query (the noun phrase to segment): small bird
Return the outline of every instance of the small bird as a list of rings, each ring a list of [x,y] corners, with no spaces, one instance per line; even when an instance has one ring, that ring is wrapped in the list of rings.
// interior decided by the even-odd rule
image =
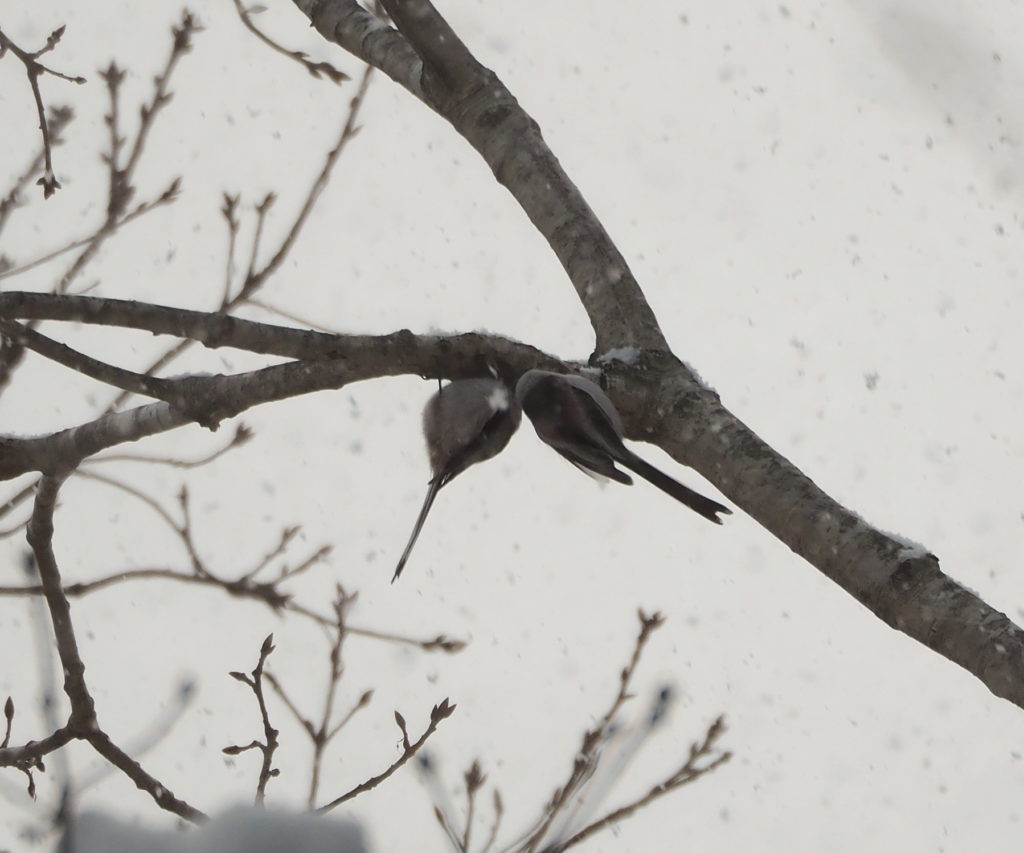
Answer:
[[[521,411],[510,390],[503,382],[489,377],[454,381],[443,387],[431,397],[424,410],[423,427],[432,474],[425,500],[407,545],[397,565],[392,583],[400,576],[439,490],[467,468],[495,456],[504,448],[518,427],[521,419]]]
[[[721,524],[718,513],[731,514],[730,509],[692,490],[662,472],[632,452],[623,444],[624,429],[620,415],[607,395],[598,385],[580,376],[559,374],[535,369],[524,373],[517,382],[516,397],[518,404],[531,420],[538,436],[563,456],[586,473],[599,475],[627,485],[632,485],[632,477],[617,468],[615,463],[621,464],[710,521]]]

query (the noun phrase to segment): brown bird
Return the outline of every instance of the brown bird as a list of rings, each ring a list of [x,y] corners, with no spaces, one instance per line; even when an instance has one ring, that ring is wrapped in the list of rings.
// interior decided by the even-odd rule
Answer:
[[[710,521],[721,524],[718,513],[731,514],[730,509],[690,489],[645,461],[626,447],[623,442],[624,429],[621,418],[610,399],[598,385],[580,376],[559,374],[541,370],[531,370],[521,376],[516,387],[516,397],[518,404],[530,419],[539,437],[584,472],[600,475],[627,485],[632,485],[632,478],[615,466],[621,464]]]
[[[503,382],[489,377],[454,381],[443,387],[431,397],[424,410],[423,427],[432,473],[426,497],[407,545],[397,565],[392,582],[401,574],[439,490],[467,468],[495,456],[504,448],[518,427],[521,419],[521,411],[510,390]]]

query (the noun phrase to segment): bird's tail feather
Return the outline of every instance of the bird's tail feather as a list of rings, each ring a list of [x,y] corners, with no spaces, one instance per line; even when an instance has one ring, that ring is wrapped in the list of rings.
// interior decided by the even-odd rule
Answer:
[[[715,501],[700,494],[685,486],[636,455],[631,453],[618,461],[655,486],[709,520],[717,524],[723,523],[717,513],[731,514],[731,510]]]

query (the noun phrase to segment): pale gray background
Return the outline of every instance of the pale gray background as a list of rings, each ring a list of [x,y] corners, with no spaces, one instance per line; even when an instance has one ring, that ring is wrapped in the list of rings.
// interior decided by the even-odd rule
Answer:
[[[440,5],[471,48],[520,98],[631,264],[674,347],[758,433],[869,521],[928,545],[951,574],[1019,621],[1024,598],[1017,567],[1022,543],[1022,123],[1021,10],[1012,2],[622,4],[493,0]],[[203,556],[225,573],[242,570],[275,543],[282,524],[303,521],[307,546],[334,543],[333,561],[299,584],[308,601],[329,596],[334,577],[360,592],[354,622],[426,636],[442,631],[473,641],[460,656],[428,656],[357,639],[350,644],[343,707],[372,685],[377,695],[330,754],[327,797],[382,769],[395,755],[394,707],[419,731],[430,705],[449,695],[460,707],[432,743],[452,782],[476,755],[507,802],[507,831],[529,820],[567,770],[581,731],[606,704],[633,639],[638,605],[667,614],[638,675],[643,692],[671,680],[684,694],[673,718],[609,799],[614,806],[668,773],[715,714],[727,713],[734,761],[698,785],[657,804],[584,850],[1018,850],[1024,716],[954,666],[888,628],[739,513],[716,530],[646,486],[599,488],[538,443],[527,426],[502,456],[445,489],[400,585],[387,583],[426,486],[418,416],[432,384],[404,377],[272,405],[245,415],[258,440],[191,478]],[[593,342],[587,321],[552,254],[473,152],[439,119],[383,77],[374,82],[356,139],[290,260],[262,297],[342,332],[490,329],[571,358],[586,358]],[[84,276],[105,294],[201,309],[219,301],[225,244],[220,192],[279,193],[266,245],[303,194],[337,132],[353,88],[318,83],[243,31],[228,1],[195,6],[207,28],[180,70],[138,182],[145,196],[184,174],[184,198],[123,231]],[[251,668],[263,636],[277,633],[273,666],[307,707],[318,707],[325,664],[318,631],[216,593],[171,584],[133,584],[77,602],[73,609],[102,720],[123,741],[156,715],[178,675],[197,675],[201,693],[185,722],[145,763],[180,796],[209,811],[252,795],[258,757],[224,760],[219,748],[258,735],[255,706],[227,670]],[[44,80],[49,103],[73,101],[79,116],[55,157],[63,191],[17,216],[0,248],[22,261],[101,220],[105,94],[96,70],[114,57],[131,70],[124,95],[136,104],[165,57],[178,3],[21,2],[6,5],[2,25],[12,38],[33,47],[61,22],[69,28],[51,64],[90,77],[87,87]],[[66,576],[77,580],[135,565],[187,565],[178,545],[139,504],[93,483],[72,480],[63,491],[55,548]],[[0,404],[4,431],[47,431],[89,419],[108,392],[35,358]],[[447,850],[413,773],[405,772],[356,806],[379,850]],[[15,741],[43,733],[28,716],[36,685],[26,601],[0,600],[4,647],[0,691],[19,701]],[[0,169],[17,171],[37,143],[34,109],[20,64],[0,61]],[[127,366],[141,366],[162,344],[147,336],[47,326],[51,334]],[[359,71],[356,63],[324,44],[290,3],[275,1],[259,21],[285,43]],[[302,802],[308,748],[287,726],[270,797],[280,805]],[[168,823],[126,779],[115,775],[94,789],[88,803]],[[145,443],[140,450],[199,454],[218,440],[195,426]],[[195,352],[174,370],[243,370],[256,361],[233,352]],[[0,799],[0,847],[21,848],[22,805]],[[172,501],[181,479],[174,471],[130,469],[130,477]],[[60,265],[3,284],[6,288],[49,289]],[[16,583],[20,542],[5,540],[2,583]],[[642,454],[708,490],[651,447]]]

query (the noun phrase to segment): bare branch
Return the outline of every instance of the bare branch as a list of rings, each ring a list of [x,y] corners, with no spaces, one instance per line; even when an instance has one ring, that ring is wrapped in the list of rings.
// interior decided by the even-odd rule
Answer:
[[[256,275],[256,267],[263,230],[269,211],[276,199],[276,193],[269,192],[256,209],[257,219],[251,246],[249,262],[246,273],[246,281],[250,280]],[[227,305],[227,299],[223,306]]]
[[[130,183],[143,153],[156,116],[169,102],[172,96],[169,90],[170,80],[178,63],[184,55],[191,51],[193,37],[203,29],[194,15],[188,10],[184,8],[180,23],[176,26],[172,26],[172,48],[164,68],[155,79],[154,93],[148,104],[144,104],[140,109],[141,122],[123,170],[126,183]]]
[[[68,725],[47,739],[50,748],[57,748],[73,737],[87,741],[97,752],[129,777],[162,808],[193,822],[204,817],[201,812],[173,795],[168,788],[143,770],[141,766],[116,746],[102,729],[97,718],[94,700],[86,684],[84,663],[80,655],[71,617],[69,603],[63,591],[60,573],[52,547],[53,531],[53,517],[58,492],[67,474],[67,470],[45,476],[40,480],[28,533],[28,540],[34,554],[44,595],[50,615],[64,679],[63,686],[71,707]],[[28,747],[13,752],[23,765]],[[4,759],[5,750],[0,752],[0,765]]]
[[[178,198],[181,186],[180,178],[174,178],[168,186],[159,196],[141,203],[117,221],[116,226],[110,231],[110,235],[144,215],[160,207],[173,202]],[[13,277],[49,262],[66,253],[89,245],[97,239],[97,232],[76,240],[30,261],[0,271],[0,280]]]
[[[640,627],[630,660],[619,674],[619,689],[611,704],[596,726],[584,733],[581,746],[575,755],[568,779],[553,795],[537,828],[529,833],[529,837],[523,849],[532,853],[544,839],[555,820],[566,808],[585,782],[591,777],[595,767],[599,748],[607,738],[610,725],[626,700],[630,698],[629,687],[636,668],[650,635],[663,624],[663,618],[658,612],[648,616],[641,609],[638,613]]]
[[[80,655],[72,624],[69,604],[62,590],[62,582],[52,546],[53,530],[53,516],[58,492],[67,475],[67,471],[45,476],[39,482],[33,513],[28,528],[28,541],[34,554],[44,596],[52,619],[54,635],[64,675],[63,689],[71,704],[73,723],[93,727],[96,721],[94,703],[85,683],[85,665]]]
[[[359,128],[357,121],[373,75],[373,67],[366,66],[356,92],[350,102],[346,118],[336,145],[327,154],[323,167],[313,183],[297,216],[278,249],[264,267],[248,277],[237,297],[239,301],[243,301],[277,271],[288,255],[298,238],[307,220],[322,192],[327,185],[334,167],[350,141],[357,135]]]
[[[234,274],[234,261],[239,225],[237,210],[240,198],[237,194],[233,195],[225,192],[223,196],[223,203],[220,212],[226,223],[228,231],[228,243],[226,255],[224,283],[224,288],[221,303],[222,310],[229,303]]]
[[[9,320],[0,319],[0,332],[4,337],[64,366],[104,383],[142,395],[163,399],[166,392],[159,391],[168,388],[166,380],[142,375],[105,363],[90,357],[37,332],[29,326],[25,326]]]
[[[127,142],[120,137],[118,131],[119,118],[118,91],[123,73],[112,63],[104,74],[111,100],[111,112],[107,115],[111,131],[111,146],[105,156],[110,173],[106,214],[103,224],[85,241],[83,249],[60,278],[54,290],[59,293],[66,293],[71,285],[110,237],[115,234],[126,221],[125,211],[135,193],[133,179],[158,115],[171,99],[169,87],[171,77],[181,58],[191,50],[193,36],[202,29],[193,15],[187,9],[183,11],[180,24],[172,27],[172,48],[163,69],[154,79],[154,88],[151,100],[140,107],[140,124],[122,164],[121,151]],[[163,194],[157,203],[150,203],[147,209],[175,198],[181,181],[175,177],[170,189]]]
[[[25,51],[12,41],[0,29],[0,58],[8,50],[23,63],[35,101],[43,145],[44,174],[36,183],[43,187],[44,198],[49,198],[61,186],[54,173],[52,161],[52,140],[46,112],[38,82],[40,75],[47,74],[78,84],[86,83],[85,77],[67,75],[49,68],[38,61],[38,57],[54,49],[64,34],[65,27],[61,26],[50,34],[44,46],[35,52]]]
[[[320,332],[331,334],[342,334],[336,330],[315,322],[305,317],[301,317],[295,313],[270,304],[264,300],[253,298],[248,298],[248,305],[261,309],[270,314],[276,315],[292,322],[302,327]]]
[[[5,749],[9,746],[14,715],[14,705],[12,697],[8,696],[4,706],[4,716],[6,721],[4,737],[0,745],[0,749]]]
[[[731,758],[731,753],[723,752],[711,758],[716,742],[725,730],[724,719],[720,716],[711,724],[702,742],[691,744],[689,757],[683,766],[629,805],[616,809],[585,827],[568,839],[545,849],[544,853],[560,853],[580,843],[589,837],[630,816],[640,809],[657,799],[712,772]],[[700,764],[702,759],[709,759],[704,765]]]
[[[327,740],[333,739],[350,721],[358,711],[368,706],[373,696],[373,690],[369,689],[364,692],[344,716],[340,718],[333,728],[328,731],[326,736]],[[356,633],[357,629],[350,629],[352,633]]]
[[[132,780],[139,789],[149,794],[159,807],[193,823],[198,823],[206,820],[206,815],[177,797],[162,783],[143,769],[140,764],[113,743],[107,734],[102,729],[97,728],[83,736],[98,753]]]
[[[494,816],[488,836],[487,840],[479,853],[488,853],[494,844],[497,838],[504,812],[503,802],[499,792],[496,788],[493,792],[493,806]]]
[[[396,710],[395,716],[403,736],[403,751],[400,757],[382,773],[369,779],[327,804],[316,809],[316,813],[325,813],[367,791],[371,790],[388,778],[414,756],[434,732],[441,721],[451,716],[456,707],[446,699],[432,709],[428,727],[416,742],[410,742],[405,727],[404,720]]]
[[[194,460],[187,460],[165,457],[156,457],[137,454],[110,454],[92,457],[84,462],[89,463],[124,462],[135,462],[156,465],[163,465],[181,469],[192,469],[205,466],[221,457],[233,449],[242,446],[250,441],[254,434],[246,424],[238,424],[234,434],[229,441],[220,448],[207,455]]]
[[[286,549],[291,541],[297,535],[302,528],[297,525],[284,528],[277,544],[262,558],[257,562],[255,566],[242,577],[243,580],[250,580],[261,571],[275,558],[281,555]]]
[[[310,719],[302,714],[300,710],[285,690],[282,684],[272,672],[266,672],[265,675],[266,680],[291,713],[296,721],[307,733],[313,740],[315,737],[315,729]]]
[[[429,378],[465,378],[487,374],[489,363],[503,366],[513,377],[534,366],[566,371],[573,366],[530,346],[496,335],[469,333],[446,336],[414,335],[405,330],[381,336],[327,334],[244,320],[224,314],[200,312],[126,300],[13,291],[0,294],[0,317],[11,319],[51,319],[130,328],[188,338],[209,348],[230,347],[268,355],[318,360],[345,359],[352,364],[376,364],[378,376],[411,373]]]
[[[478,759],[474,761],[464,775],[467,801],[467,813],[465,825],[461,841],[461,847],[468,852],[471,837],[472,825],[474,820],[476,795],[487,779],[482,772]]]
[[[0,748],[0,767],[12,767],[26,774],[28,781],[28,790],[31,797],[35,798],[35,787],[32,770],[44,770],[43,758],[61,749],[77,737],[71,725],[65,725],[48,736],[38,740],[32,740],[21,746],[9,746]]]
[[[372,77],[372,68],[368,66],[365,70],[356,93],[350,102],[346,118],[337,144],[327,155],[321,171],[313,183],[300,210],[275,254],[263,268],[257,271],[250,271],[237,294],[221,306],[221,311],[227,314],[246,302],[251,295],[261,288],[283,263],[297,240],[320,195],[327,184],[334,166],[349,142],[358,132],[357,119]],[[174,360],[191,345],[191,341],[183,341],[166,351],[149,365],[145,374],[153,374]],[[112,411],[120,407],[129,395],[123,392],[114,399],[108,410]],[[269,195],[262,205],[267,208],[273,199]],[[254,259],[258,245],[254,242]],[[265,214],[265,209],[259,212],[261,217]],[[262,220],[257,227],[262,228]]]
[[[538,126],[494,73],[479,63],[428,0],[387,0],[383,4],[398,28],[397,33],[351,0],[293,0],[325,37],[381,69],[448,121],[481,155],[498,180],[514,197],[561,261],[594,328],[599,354],[621,346],[665,352],[669,348],[653,313],[623,256],[544,140]]]
[[[323,75],[336,84],[351,79],[348,75],[336,68],[328,62],[314,62],[308,59],[306,54],[301,51],[291,51],[278,44],[257,28],[252,19],[255,10],[245,8],[239,0],[234,0],[235,6],[243,25],[261,41],[275,51],[297,62],[305,68],[310,75],[317,79]]]
[[[266,788],[270,779],[279,775],[279,770],[272,767],[273,756],[278,746],[278,730],[271,725],[263,691],[264,668],[267,659],[274,649],[272,633],[265,638],[261,648],[258,662],[249,677],[239,672],[229,673],[232,677],[250,687],[257,700],[264,731],[264,742],[254,741],[246,746],[229,746],[222,750],[225,754],[236,755],[253,748],[259,749],[262,755],[262,760],[255,797],[255,805],[263,807],[265,800]]]
[[[970,671],[995,694],[1024,708],[1024,630],[943,573],[935,556],[865,523],[859,515],[840,505],[724,407],[716,393],[670,352],[656,319],[619,251],[543,140],[538,127],[493,72],[479,63],[428,0],[382,0],[398,32],[350,0],[293,0],[325,37],[377,66],[446,119],[482,155],[500,183],[507,187],[561,260],[596,333],[595,362],[604,359],[614,381],[612,398],[626,419],[630,437],[654,442],[719,485],[727,497],[887,623]],[[615,363],[609,354],[625,347],[638,354],[629,364]]]
[[[11,188],[0,202],[0,233],[12,214],[21,202],[21,194],[30,181],[44,164],[46,153],[45,143],[33,158],[28,166],[14,181]],[[51,148],[61,145],[64,141],[61,137],[62,132],[74,117],[74,112],[69,106],[51,107],[47,121]],[[5,277],[6,271],[0,263],[0,278]]]
[[[353,0],[293,0],[296,6],[309,18],[312,25],[329,41],[337,44],[369,65],[376,67],[418,97],[423,98],[420,86],[421,61],[406,39],[380,17]]]

